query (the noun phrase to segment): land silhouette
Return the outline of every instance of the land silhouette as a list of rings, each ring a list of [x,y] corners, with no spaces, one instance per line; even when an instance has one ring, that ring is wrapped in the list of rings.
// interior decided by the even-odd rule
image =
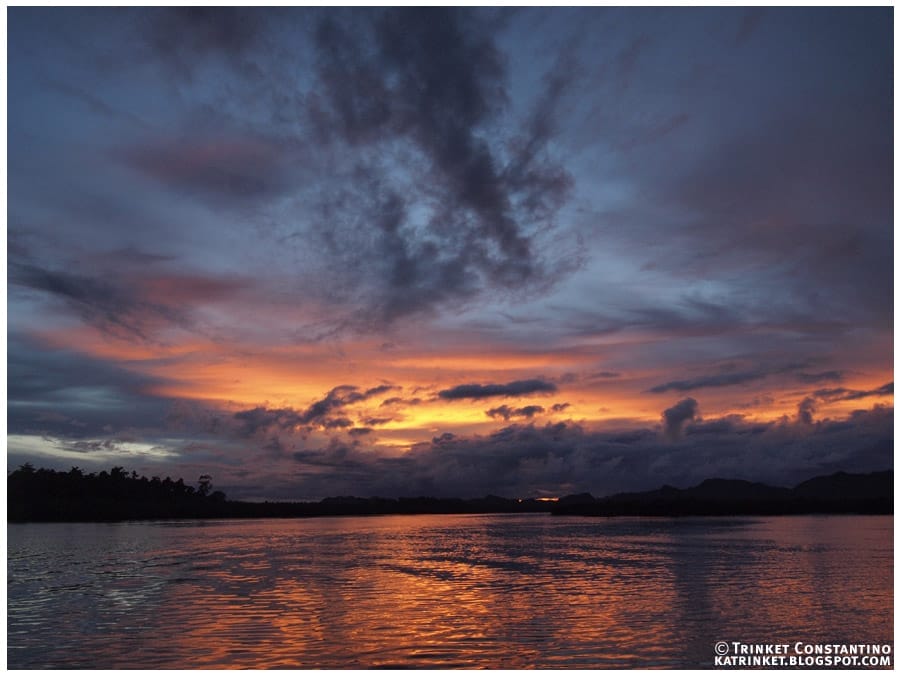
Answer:
[[[553,512],[562,515],[615,516],[757,515],[830,514],[852,513],[861,514],[893,514],[893,470],[863,474],[852,474],[841,472],[804,481],[793,488],[776,487],[742,480],[708,479],[691,488],[681,489],[666,485],[656,490],[636,493],[621,493],[598,499],[589,494],[566,496],[556,504]]]
[[[829,514],[893,514],[893,470],[858,475],[841,472],[804,481],[793,488],[777,487],[740,480],[710,479],[686,490],[667,486],[652,491],[616,494],[598,499],[588,493],[566,496],[554,502],[540,499],[511,499],[493,495],[472,499],[421,497],[410,498],[356,497],[330,497],[317,502],[253,502],[229,500],[223,491],[213,489],[211,476],[200,475],[196,488],[179,479],[140,476],[121,467],[89,474],[74,466],[69,472],[34,467],[27,463],[8,475],[8,522],[112,521],[160,519],[305,517],[352,515],[510,513],[547,512],[559,515],[604,516],[677,516]]]

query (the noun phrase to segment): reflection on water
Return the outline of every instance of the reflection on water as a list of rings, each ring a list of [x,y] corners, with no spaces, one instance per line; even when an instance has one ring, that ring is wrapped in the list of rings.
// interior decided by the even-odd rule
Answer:
[[[752,642],[865,643],[893,644],[892,517],[802,517],[751,519],[587,519],[531,515],[351,517],[296,520],[99,524],[8,525],[8,665],[12,668],[229,668],[466,667],[521,668],[710,667],[716,640]]]

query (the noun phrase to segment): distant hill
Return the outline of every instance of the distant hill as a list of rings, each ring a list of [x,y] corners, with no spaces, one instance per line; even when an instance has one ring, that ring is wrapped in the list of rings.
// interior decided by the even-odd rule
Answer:
[[[24,466],[8,475],[8,522],[60,521],[109,521],[162,519],[229,518],[283,518],[352,515],[512,513],[551,512],[555,514],[597,516],[774,515],[817,513],[858,513],[889,514],[893,512],[893,471],[864,474],[837,473],[808,480],[791,489],[739,480],[709,479],[687,490],[666,486],[648,492],[622,493],[598,499],[587,493],[566,496],[556,502],[534,499],[510,499],[493,495],[472,499],[423,497],[407,498],[357,497],[347,496],[326,498],[318,502],[247,502],[228,500],[223,492],[213,490],[210,476],[201,476],[196,489],[179,480],[141,477],[120,467],[87,475],[77,468],[64,472]]]
[[[867,499],[879,496],[884,497],[893,497],[893,471],[883,471],[868,474],[851,474],[840,472],[827,476],[821,476],[802,482],[793,489],[794,494],[804,497],[815,498],[828,498],[834,495],[839,495],[846,499]]]
[[[740,480],[708,479],[693,487],[682,489],[666,486],[651,491],[617,494],[602,498],[594,498],[590,495],[578,495],[574,501],[564,497],[551,512],[558,515],[582,515],[605,516],[628,515],[647,516],[724,515],[773,515],[833,513],[893,514],[893,470],[865,474],[851,474],[842,472],[810,479],[792,488],[775,487],[764,484]]]

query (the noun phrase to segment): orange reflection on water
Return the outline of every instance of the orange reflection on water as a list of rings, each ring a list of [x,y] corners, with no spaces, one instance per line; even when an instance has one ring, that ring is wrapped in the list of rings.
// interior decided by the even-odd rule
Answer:
[[[419,665],[431,667],[494,667],[527,668],[542,663],[587,667],[627,663],[637,665],[672,656],[674,632],[659,618],[670,615],[677,592],[660,559],[649,572],[628,571],[628,566],[648,564],[641,554],[595,539],[574,544],[552,533],[558,521],[545,516],[525,520],[535,536],[511,539],[505,527],[515,520],[493,517],[416,516],[404,517],[323,519],[314,521],[259,521],[253,539],[273,542],[261,555],[223,558],[205,576],[205,583],[179,589],[197,594],[190,606],[204,621],[181,619],[166,648],[191,656],[191,667],[294,668]],[[239,550],[249,543],[235,532],[235,540],[221,539],[218,549]],[[656,621],[656,644],[648,645],[645,633],[634,628]],[[276,578],[261,560],[274,557],[281,565]]]
[[[95,589],[79,589],[73,610],[59,594],[53,596],[53,612],[74,615],[97,595],[133,598],[128,607],[107,606],[105,629],[91,633],[88,622],[67,620],[53,634],[61,652],[24,665],[118,668],[356,668],[381,667],[472,668],[596,668],[711,667],[715,642],[893,643],[892,517],[692,518],[677,519],[573,518],[527,515],[362,517],[168,524],[125,523],[116,531],[129,540],[127,575],[105,576]],[[28,632],[14,631],[19,641],[38,637],[33,620]],[[85,548],[86,566],[98,565]]]

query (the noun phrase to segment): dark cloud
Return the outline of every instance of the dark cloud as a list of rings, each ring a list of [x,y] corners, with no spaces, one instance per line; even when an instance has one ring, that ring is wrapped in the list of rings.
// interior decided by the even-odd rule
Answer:
[[[719,434],[754,435],[766,431],[771,425],[767,423],[752,423],[747,421],[743,415],[733,414],[716,419],[703,421],[696,419],[685,431],[687,438],[702,435]]]
[[[76,441],[66,444],[66,448],[76,452],[91,453],[95,453],[99,451],[119,451],[118,443],[110,439],[101,441]]]
[[[384,407],[397,405],[414,406],[418,405],[422,403],[422,399],[420,398],[405,399],[401,397],[391,397],[381,402],[380,406]]]
[[[671,207],[696,213],[690,232],[692,247],[676,260],[659,261],[698,278],[712,278],[739,268],[753,275],[754,288],[748,296],[758,312],[773,318],[793,312],[808,324],[826,317],[867,324],[889,321],[893,304],[891,227],[892,189],[892,154],[880,141],[892,118],[892,93],[890,87],[890,30],[875,29],[876,14],[850,16],[828,11],[820,15],[829,28],[817,32],[787,20],[781,27],[797,29],[792,38],[829,44],[817,69],[830,77],[813,85],[800,69],[778,73],[780,94],[752,102],[754,106],[771,106],[769,120],[751,131],[709,141],[705,155],[693,158],[693,169],[664,177],[670,186]],[[790,245],[798,240],[812,243],[799,249]],[[767,276],[755,274],[765,261]],[[777,292],[779,303],[765,302]],[[783,94],[803,90],[804,96]]]
[[[754,423],[737,416],[694,422],[678,443],[660,440],[659,430],[638,428],[625,432],[589,431],[574,423],[513,425],[484,436],[465,436],[447,433],[416,446],[399,461],[375,452],[351,451],[352,469],[360,477],[340,484],[345,494],[413,496],[419,494],[446,496],[475,496],[492,493],[510,496],[588,492],[599,495],[636,489],[651,489],[667,483],[686,488],[712,476],[762,481],[775,485],[791,485],[810,477],[840,470],[859,472],[883,469],[892,466],[892,409],[877,409],[862,411],[841,422],[824,421],[813,425],[785,422]]]
[[[284,455],[289,449],[281,440],[279,436],[276,435],[269,438],[269,441],[262,446],[262,450],[268,453],[271,457],[278,458]]]
[[[367,400],[398,388],[393,385],[384,384],[361,391],[358,387],[350,385],[342,385],[334,388],[323,398],[313,403],[303,411],[287,408],[274,409],[263,406],[234,413],[233,418],[242,424],[242,433],[247,436],[252,436],[258,433],[272,428],[291,431],[303,426],[318,427],[325,429],[342,429],[352,427],[353,423],[349,418],[337,414],[346,406]],[[376,420],[368,420],[367,424],[373,424]]]
[[[311,321],[320,337],[348,328],[377,331],[393,320],[466,305],[471,314],[448,314],[406,336],[397,331],[366,335],[369,345],[397,341],[396,353],[436,336],[436,325],[452,330],[514,298],[520,320],[478,325],[466,339],[532,347],[581,360],[590,345],[593,367],[622,367],[635,382],[676,363],[685,369],[649,382],[676,400],[698,388],[798,382],[813,401],[780,423],[761,424],[735,417],[702,420],[678,403],[656,427],[624,422],[614,434],[568,425],[513,425],[487,436],[465,436],[440,428],[403,458],[373,441],[379,418],[361,419],[351,405],[371,395],[392,413],[421,400],[341,386],[303,408],[214,409],[152,395],[171,386],[128,370],[155,368],[155,362],[113,364],[11,338],[8,356],[9,433],[76,439],[71,451],[112,452],[102,444],[129,427],[150,444],[156,431],[184,431],[183,466],[214,461],[223,473],[293,497],[363,492],[444,494],[637,489],[716,475],[788,482],[828,471],[881,469],[892,458],[892,410],[878,408],[838,420],[823,419],[828,401],[867,401],[892,395],[892,384],[866,391],[842,387],[845,372],[868,378],[889,370],[893,312],[893,126],[893,10],[839,8],[732,11],[632,12],[534,10],[523,20],[504,9],[13,9],[9,34],[10,330],[44,332],[61,312],[120,339],[171,339],[180,354],[188,319],[240,323],[244,349],[272,343],[268,321]],[[237,290],[191,282],[199,269],[241,270],[274,292],[254,306],[209,306]],[[502,383],[448,388],[437,400],[525,395]],[[595,258],[580,279],[545,301],[538,296],[582,263],[580,237]],[[156,263],[181,273],[145,286],[142,272]],[[741,354],[747,364],[714,369],[721,354]],[[749,405],[782,406],[760,386]],[[96,264],[99,249],[118,254],[120,265]],[[552,381],[603,384],[586,374]],[[792,359],[808,359],[790,370],[767,366]],[[139,253],[147,245],[169,257]],[[216,340],[224,355],[236,345]]]
[[[165,421],[165,427],[171,431],[188,435],[194,434],[223,436],[233,434],[235,430],[234,418],[217,409],[212,408],[197,401],[180,399],[172,402],[166,414]],[[246,411],[251,419],[260,412],[254,413]],[[243,423],[242,419],[238,418],[239,425]],[[257,416],[256,421],[261,420]]]
[[[261,44],[266,38],[265,23],[273,14],[239,7],[167,7],[153,9],[146,13],[141,26],[140,35],[155,57],[163,62],[176,75],[184,80],[191,80],[199,59],[209,56],[215,56],[226,61],[235,68],[246,70],[250,52]]]
[[[170,323],[184,322],[184,317],[177,309],[142,298],[138,290],[122,279],[117,283],[106,279],[64,271],[47,269],[31,263],[16,262],[9,265],[8,280],[10,284],[40,292],[58,299],[86,322],[120,338],[147,340],[150,336],[150,327],[161,322]]]
[[[543,78],[543,88],[535,102],[524,132],[513,140],[515,150],[503,176],[509,192],[523,195],[519,205],[531,221],[546,222],[553,217],[562,205],[574,183],[574,179],[564,167],[551,160],[545,151],[546,146],[558,133],[559,108],[580,72],[580,65],[571,50],[562,49],[555,63]]]
[[[388,384],[382,384],[368,389],[363,392],[363,397],[367,399],[389,391],[400,389],[397,386]]]
[[[556,232],[556,217],[572,191],[574,180],[557,156],[560,109],[577,70],[571,56],[553,61],[523,111],[511,124],[507,59],[496,40],[505,10],[442,8],[315,10],[228,8],[158,8],[80,17],[87,26],[102,16],[111,35],[121,35],[123,58],[103,67],[111,91],[130,91],[131,78],[160,68],[167,82],[151,81],[159,96],[172,100],[174,123],[156,125],[153,134],[113,140],[114,150],[104,153],[183,198],[196,198],[219,213],[241,208],[243,223],[267,240],[284,241],[280,254],[303,263],[294,266],[297,287],[334,307],[339,330],[366,328],[415,313],[466,302],[489,290],[522,295],[542,291],[579,266],[578,243]],[[68,84],[65,91],[106,117],[113,112],[92,89]],[[153,185],[140,196],[154,200]],[[306,257],[315,249],[314,265]]]
[[[554,412],[563,412],[566,408],[570,407],[570,403],[566,402],[564,403],[556,403],[551,406],[551,410]]]
[[[573,423],[511,425],[486,435],[463,435],[446,432],[415,446],[403,455],[364,443],[374,434],[356,433],[348,443],[339,436],[306,438],[286,432],[258,438],[259,454],[253,455],[244,439],[240,444],[242,463],[226,456],[215,457],[208,448],[222,443],[193,444],[190,453],[201,453],[203,472],[210,472],[229,495],[290,499],[318,499],[334,495],[475,497],[493,493],[513,497],[591,492],[596,495],[656,488],[665,483],[685,488],[710,477],[735,478],[788,486],[813,476],[840,471],[863,472],[891,468],[893,459],[893,408],[876,407],[839,420],[822,420],[809,426],[798,421],[752,422],[735,415],[717,419],[695,420],[675,443],[661,438],[660,428],[636,427],[614,431],[592,431]],[[173,476],[199,474],[188,458],[165,468]],[[82,450],[104,449],[105,438],[77,438]],[[161,473],[158,463],[144,471],[149,474]],[[10,461],[30,461],[17,453]],[[61,468],[69,468],[71,459],[61,461]]]
[[[831,370],[817,373],[798,373],[794,376],[800,381],[806,383],[815,383],[827,381],[841,381],[844,376],[843,371]]]
[[[542,406],[532,405],[516,408],[512,408],[506,405],[502,405],[485,411],[486,415],[493,418],[501,418],[508,421],[511,417],[518,417],[531,418],[539,413],[543,413],[544,409]]]
[[[266,430],[272,427],[287,430],[292,429],[302,424],[302,416],[292,408],[272,409],[260,406],[255,408],[234,413],[234,419],[242,424],[246,435],[251,436],[261,430]]]
[[[878,396],[885,396],[893,394],[893,382],[889,382],[873,390],[854,390],[842,387],[829,389],[821,389],[817,390],[813,393],[814,397],[827,401],[857,400],[869,397]]]
[[[369,417],[362,420],[365,425],[370,426],[380,426],[391,422],[395,418],[389,417],[379,418],[373,417]]]
[[[123,149],[120,154],[126,164],[178,192],[197,195],[222,204],[276,197],[290,186],[289,159],[290,144],[286,147],[284,142],[246,135],[242,136],[232,134],[206,137],[189,136],[184,138],[160,139]]]
[[[723,372],[682,380],[675,380],[658,385],[649,389],[649,393],[664,393],[670,391],[688,391],[710,387],[722,387],[738,385],[761,380],[773,375],[781,375],[791,373],[806,366],[802,363],[790,363],[780,366],[762,365],[750,370],[734,370],[733,364],[727,364],[722,368]],[[844,375],[839,371],[828,371],[819,373],[795,373],[794,378],[806,383],[841,379]]]
[[[335,418],[330,418],[321,420],[320,423],[325,429],[345,429],[353,426],[353,423],[350,419],[342,417]]]
[[[798,405],[798,411],[797,416],[800,423],[808,425],[813,424],[814,420],[813,417],[817,409],[815,398],[809,397],[805,397]]]
[[[169,256],[147,253],[131,246],[110,251],[99,251],[78,259],[65,261],[67,269],[45,267],[35,262],[32,251],[24,251],[21,259],[9,265],[8,278],[12,293],[31,297],[37,294],[54,302],[52,310],[64,309],[111,337],[124,340],[160,343],[160,335],[168,329],[175,328],[203,333],[205,327],[192,312],[196,305],[230,299],[251,285],[246,279],[213,277],[197,273],[170,274],[158,266],[171,260]],[[81,273],[82,269],[91,269],[90,274]]]
[[[670,408],[663,411],[664,434],[671,440],[676,440],[680,435],[684,425],[687,421],[695,419],[698,414],[698,404],[696,400],[689,397],[680,401]]]
[[[584,143],[629,137],[633,129],[648,126],[685,111],[690,121],[656,143],[636,146],[629,159],[641,167],[632,175],[641,194],[656,194],[646,210],[635,201],[620,211],[597,209],[597,220],[615,223],[605,231],[650,271],[658,269],[684,282],[722,284],[722,298],[734,314],[692,318],[687,326],[709,335],[748,328],[769,329],[779,341],[791,342],[798,333],[818,333],[834,341],[853,331],[889,330],[893,314],[892,153],[881,140],[893,128],[892,19],[879,8],[864,12],[832,7],[814,12],[784,8],[767,10],[763,21],[756,13],[709,11],[702,20],[726,30],[711,60],[707,35],[670,32],[668,39],[654,32],[651,48],[640,52],[636,64],[644,79],[632,105],[623,104],[619,119],[601,102],[594,107],[603,123],[590,124]],[[666,60],[661,44],[687,46],[679,65]],[[665,228],[667,241],[655,251],[645,243]],[[668,153],[683,169],[674,172],[658,157]],[[737,33],[743,41],[739,49],[721,49],[721,42],[731,42]],[[642,22],[626,33],[625,46],[646,26]],[[695,98],[700,90],[709,95],[714,107]],[[655,324],[669,330],[681,327],[668,325],[659,317]],[[809,60],[796,59],[798,43]],[[659,64],[658,79],[654,78],[649,63]],[[671,213],[664,226],[657,214]],[[730,91],[725,99],[711,92]]]
[[[439,397],[446,400],[469,399],[477,399],[500,396],[513,397],[523,396],[536,393],[552,393],[557,391],[557,387],[553,383],[538,379],[531,379],[510,382],[506,384],[469,384],[459,385],[449,389],[442,390],[438,393]]]
[[[358,391],[357,387],[349,385],[342,385],[332,389],[324,398],[311,404],[298,418],[299,423],[305,424],[310,423],[324,423],[328,414],[348,404],[365,399],[365,395]]]
[[[569,372],[565,373],[558,378],[558,382],[562,384],[567,384],[584,381],[590,382],[601,381],[618,378],[622,375],[618,372],[606,371],[600,371],[592,373],[577,373]],[[616,329],[610,332],[618,331]]]
[[[613,433],[608,435],[609,442],[618,445],[630,445],[650,440],[658,436],[653,430],[645,428],[640,428],[629,431]]]
[[[355,440],[348,444],[336,438],[331,438],[325,447],[297,451],[292,454],[292,458],[298,463],[309,466],[335,469],[350,476],[359,476],[360,471],[364,472],[372,466],[372,458],[360,449],[359,441]],[[326,496],[338,496],[336,495],[322,495]]]
[[[550,159],[546,149],[554,130],[555,106],[567,86],[572,69],[551,73],[527,125],[504,145],[495,123],[507,102],[504,59],[495,45],[491,25],[482,19],[485,13],[445,8],[407,8],[351,14],[329,13],[315,29],[319,89],[310,100],[310,119],[324,142],[348,144],[359,158],[361,148],[406,146],[406,159],[425,180],[390,181],[391,167],[358,162],[353,172],[353,189],[346,186],[321,203],[323,240],[343,243],[338,247],[354,256],[378,261],[380,296],[376,310],[382,318],[390,319],[447,301],[468,298],[488,285],[515,290],[550,282],[562,268],[548,269],[535,247],[535,231],[550,226],[573,181],[563,167]]]
[[[682,380],[672,381],[653,387],[647,391],[653,393],[664,393],[670,391],[687,391],[707,387],[719,387],[736,385],[765,378],[769,373],[751,372],[738,372],[736,373],[726,373],[717,375],[705,376],[689,380]]]
[[[51,348],[22,335],[11,333],[8,339],[7,354],[7,398],[8,432],[14,434],[48,435],[58,437],[81,437],[102,435],[127,429],[158,429],[163,426],[172,400],[150,393],[155,389],[172,384],[165,379],[136,373],[118,365],[64,349]]]

